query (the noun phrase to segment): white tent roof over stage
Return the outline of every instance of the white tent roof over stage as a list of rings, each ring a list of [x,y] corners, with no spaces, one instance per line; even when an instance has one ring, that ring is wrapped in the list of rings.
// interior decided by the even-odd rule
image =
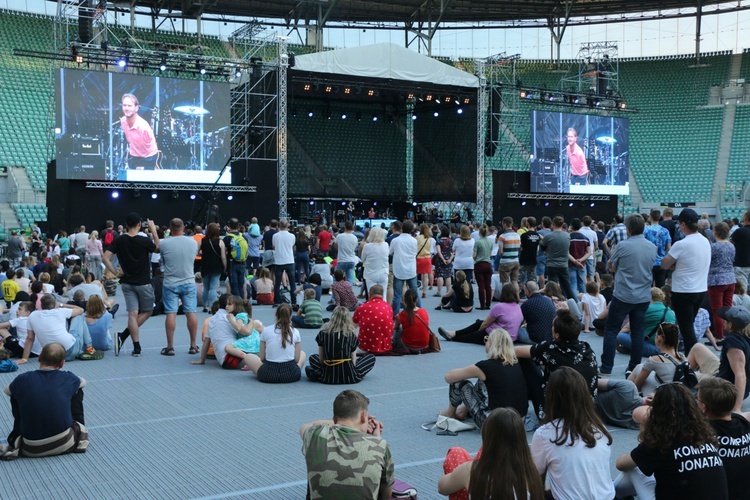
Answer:
[[[313,72],[365,77],[429,83],[441,85],[478,88],[478,77],[400,46],[389,43],[382,43],[373,45],[342,49],[298,56],[295,59],[295,70]]]

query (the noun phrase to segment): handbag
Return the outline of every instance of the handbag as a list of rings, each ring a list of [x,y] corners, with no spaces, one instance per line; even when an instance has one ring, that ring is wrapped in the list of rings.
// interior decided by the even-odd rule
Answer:
[[[422,317],[417,314],[414,315],[419,318],[422,322],[428,329],[430,336],[429,340],[428,347],[431,352],[440,352],[441,348],[438,336],[435,333],[425,321]]]
[[[675,371],[673,379],[673,382],[681,383],[691,390],[695,389],[699,382],[697,376],[690,366],[687,361],[678,361],[668,354],[664,353],[664,356],[675,365]]]
[[[421,426],[424,430],[431,431],[434,429],[438,429],[437,435],[448,435],[455,436],[459,432],[468,431],[477,429],[475,422],[465,421],[461,421],[454,418],[441,415],[438,415],[437,420],[433,422],[426,423]]]

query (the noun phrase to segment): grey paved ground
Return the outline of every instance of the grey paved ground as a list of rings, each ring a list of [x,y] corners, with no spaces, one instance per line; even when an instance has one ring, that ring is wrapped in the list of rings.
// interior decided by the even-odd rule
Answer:
[[[345,387],[310,383],[304,378],[298,383],[282,386],[261,384],[248,372],[222,370],[214,360],[203,366],[190,366],[189,343],[184,317],[179,315],[175,357],[159,356],[160,349],[165,345],[164,316],[149,319],[141,331],[144,352],[141,358],[132,358],[130,340],[118,359],[110,350],[102,361],[67,363],[66,368],[89,380],[85,393],[86,422],[90,432],[91,445],[87,454],[0,463],[4,480],[0,482],[0,498],[136,498],[140,499],[227,498],[305,498],[305,467],[297,429],[309,420],[332,417],[332,399]],[[420,429],[420,424],[435,419],[437,411],[447,404],[447,387],[442,378],[448,369],[472,364],[485,356],[481,346],[443,342],[442,353],[419,356],[379,358],[373,371],[356,388],[371,399],[370,411],[385,423],[385,434],[396,460],[397,477],[418,487],[420,499],[438,498],[436,487],[445,453],[451,446],[463,446],[473,453],[481,446],[479,432],[464,432],[455,437],[440,436]],[[435,330],[439,325],[451,329],[469,324],[485,314],[478,312],[463,315],[433,310],[437,299],[430,297],[425,301]],[[617,456],[636,445],[637,432],[613,428],[612,464]],[[11,426],[9,402],[0,400],[0,434],[6,435]],[[254,307],[255,317],[267,325],[273,320],[273,310],[270,306]],[[304,351],[315,352],[315,330],[302,331]],[[37,368],[34,360],[14,374],[0,374],[0,384],[6,385],[21,371]],[[621,378],[628,359],[618,354],[614,375]],[[585,336],[597,352],[601,352],[601,338],[592,333]],[[122,330],[126,323],[124,308],[114,321],[116,331]],[[201,325],[206,315],[199,313]]]

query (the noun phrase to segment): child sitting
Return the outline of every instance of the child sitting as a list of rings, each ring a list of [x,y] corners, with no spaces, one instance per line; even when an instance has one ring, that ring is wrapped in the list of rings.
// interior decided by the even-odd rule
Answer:
[[[595,282],[588,282],[586,285],[586,293],[580,295],[580,300],[583,308],[584,316],[584,333],[590,333],[590,326],[593,320],[599,317],[599,316],[606,308],[606,300],[599,292],[599,285]]]
[[[322,310],[322,306],[319,300],[316,300],[316,291],[312,288],[307,288],[304,293],[304,300],[298,309],[297,314],[292,316],[292,324],[299,328],[319,328],[323,325]]]
[[[201,341],[205,343],[207,340],[207,336],[208,326],[212,316],[208,316],[204,321],[202,328],[202,336]],[[215,353],[209,339],[209,345],[207,353],[207,358],[212,359],[216,359]],[[216,314],[219,308],[219,303],[217,299],[212,305],[210,309],[210,315]]]
[[[257,277],[254,281],[254,285],[256,290],[256,297],[258,305],[273,305],[274,301],[274,284],[270,277],[270,271],[266,268],[262,268],[257,272]]]
[[[51,279],[49,272],[42,272],[39,276],[39,280],[43,285],[45,293],[55,293],[54,286],[50,283]]]
[[[330,304],[327,308],[327,310],[331,311],[338,305],[345,307],[351,311],[354,311],[358,304],[358,300],[353,291],[352,285],[346,278],[344,271],[338,268],[334,273],[335,282],[332,284],[331,289],[333,296],[334,304]]]
[[[741,307],[745,309],[750,313],[750,296],[746,292],[746,287],[741,281],[737,281],[735,285],[735,289],[733,297],[733,306]]]
[[[610,274],[604,274],[599,277],[600,289],[599,293],[605,298],[608,305],[612,300],[613,288],[613,276]]]
[[[9,350],[14,356],[19,358],[23,357],[24,348],[27,337],[27,325],[28,317],[35,308],[34,303],[29,301],[19,302],[16,314],[16,318],[9,320],[8,322],[0,323],[0,336],[3,340],[5,349]],[[37,339],[35,339],[31,349],[31,356],[36,357],[41,353],[42,347]],[[15,328],[16,334],[12,337],[8,329],[12,327]]]
[[[260,350],[260,332],[263,328],[262,322],[251,320],[252,312],[252,306],[250,302],[237,296],[233,296],[228,299],[227,318],[231,326],[237,333],[237,339],[231,345],[232,349],[242,351],[241,356],[229,351],[230,346],[226,346],[226,352],[239,357],[244,357],[244,354],[250,353],[257,354]],[[233,311],[229,311],[228,307],[231,302],[233,305]],[[243,370],[250,369],[243,366]]]

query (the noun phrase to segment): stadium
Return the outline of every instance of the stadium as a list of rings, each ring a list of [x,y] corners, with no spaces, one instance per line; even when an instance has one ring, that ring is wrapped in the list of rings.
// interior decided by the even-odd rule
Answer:
[[[178,213],[189,225],[230,218],[289,218],[293,224],[330,223],[350,217],[362,225],[412,217],[429,223],[447,223],[456,215],[462,222],[562,215],[568,220],[586,214],[609,223],[614,215],[689,207],[715,221],[741,217],[750,207],[750,51],[740,47],[750,1],[534,0],[528,2],[388,0],[229,0],[38,1],[24,7],[6,0],[0,19],[0,240],[37,225],[47,236],[74,227],[103,228],[105,220],[123,221],[130,211],[164,221]],[[296,429],[305,421],[328,417],[336,387],[298,386],[280,392],[188,365],[184,355],[166,368],[158,355],[145,360],[118,359],[121,369],[105,363],[68,366],[92,382],[86,398],[93,446],[87,455],[8,463],[1,498],[302,498],[305,490],[305,466]],[[439,498],[436,486],[446,448],[459,445],[475,453],[482,443],[478,432],[443,439],[416,428],[434,416],[445,396],[444,372],[483,355],[450,343],[437,363],[423,356],[378,359],[382,372],[357,386],[371,399],[371,410],[391,428],[397,476],[415,486],[421,498]],[[126,132],[121,107],[128,95],[152,130],[156,149],[141,158]],[[682,42],[665,42],[658,54],[638,55],[628,46],[655,44],[653,36],[621,25],[666,22]],[[564,150],[572,129],[587,161],[586,181],[579,181]],[[614,430],[613,458],[638,444],[635,431]],[[487,47],[474,51],[459,47],[459,37],[480,30],[488,37]],[[501,43],[522,30],[535,30],[534,42]],[[736,34],[736,42],[718,41],[722,25]],[[440,316],[446,329],[461,326],[464,320]],[[161,336],[160,319],[141,330]],[[9,410],[0,412],[4,430],[13,424]],[[145,350],[157,355],[159,340],[146,341]],[[257,313],[264,324],[273,322],[273,310]],[[316,350],[314,336],[303,339],[307,353]],[[606,26],[603,34],[566,36]],[[14,375],[0,373],[0,384],[7,385]],[[600,354],[601,339],[587,339]],[[536,57],[524,56],[534,44]]]

